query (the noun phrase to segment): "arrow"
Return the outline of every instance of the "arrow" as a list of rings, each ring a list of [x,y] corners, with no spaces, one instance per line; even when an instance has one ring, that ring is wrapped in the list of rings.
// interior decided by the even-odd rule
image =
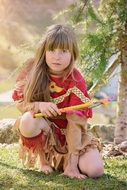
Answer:
[[[91,100],[83,104],[76,105],[72,106],[59,109],[61,113],[65,113],[73,110],[79,110],[85,108],[91,108],[96,107],[102,104],[105,105],[106,105],[111,101],[113,100],[110,98],[103,98],[105,99],[95,100]],[[38,113],[34,114],[35,119],[36,118],[40,117],[44,117],[45,115],[42,113]]]

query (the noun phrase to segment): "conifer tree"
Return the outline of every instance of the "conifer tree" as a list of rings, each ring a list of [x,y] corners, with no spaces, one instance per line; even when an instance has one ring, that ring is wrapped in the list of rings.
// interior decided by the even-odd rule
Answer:
[[[94,93],[98,90],[100,86],[107,82],[109,77],[118,66],[121,68],[119,81],[118,96],[118,111],[116,123],[114,143],[119,144],[124,141],[127,141],[127,0],[102,0],[94,1],[84,0],[80,0],[72,4],[66,11],[61,14],[68,17],[69,21],[79,35],[80,39],[81,60],[80,61],[81,68],[87,78],[88,81],[92,87],[90,88],[90,92]],[[109,60],[114,54],[116,58],[112,64],[109,64]]]

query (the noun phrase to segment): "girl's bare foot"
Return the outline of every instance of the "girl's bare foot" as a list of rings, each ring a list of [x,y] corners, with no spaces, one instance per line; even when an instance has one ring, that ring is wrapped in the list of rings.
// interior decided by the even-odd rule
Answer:
[[[44,173],[47,174],[51,173],[53,170],[51,167],[52,166],[49,166],[45,160],[45,153],[43,149],[44,148],[40,149],[39,153],[40,163],[40,167],[39,171]]]
[[[72,178],[77,177],[75,178],[81,179],[85,179],[86,177],[86,176],[80,173],[78,167],[78,162],[79,156],[74,154],[71,154],[69,159],[68,164],[65,169],[64,171],[64,175],[68,176]]]
[[[47,174],[48,174],[54,171],[53,170],[49,165],[44,165],[40,167],[39,171],[44,173]]]
[[[67,166],[64,172],[64,176],[65,175],[69,177],[74,178],[74,177],[80,179],[84,179],[88,177],[84,175],[79,172],[78,168],[74,168]]]

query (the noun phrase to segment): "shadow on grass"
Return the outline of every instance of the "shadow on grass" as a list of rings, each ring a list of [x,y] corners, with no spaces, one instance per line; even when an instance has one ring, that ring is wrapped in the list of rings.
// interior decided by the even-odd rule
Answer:
[[[8,173],[3,173],[2,178],[1,180],[0,178],[0,190],[4,190],[8,189],[13,188],[16,190],[41,190],[45,189],[54,190],[81,190],[126,190],[127,188],[127,182],[121,180],[114,176],[110,174],[105,174],[101,177],[97,179],[93,179],[89,178],[85,180],[71,179],[65,176],[61,175],[61,173],[59,172],[53,172],[52,174],[46,175],[40,172],[34,170],[30,170],[14,166],[15,165],[10,165],[6,163],[2,162],[0,162],[0,166],[3,167],[3,170],[7,168]]]

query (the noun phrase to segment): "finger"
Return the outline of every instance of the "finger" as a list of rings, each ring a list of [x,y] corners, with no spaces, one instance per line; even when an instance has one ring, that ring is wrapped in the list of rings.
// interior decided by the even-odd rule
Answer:
[[[55,112],[59,115],[61,115],[61,113],[56,104],[52,104],[52,106],[51,106]]]
[[[50,112],[53,116],[57,116],[58,114],[54,108],[52,107],[50,107],[48,111],[50,111]]]
[[[53,116],[49,110],[47,110],[44,112],[44,116],[48,117],[52,117]]]
[[[60,110],[58,109],[57,113],[59,114],[57,115],[61,115],[62,114]]]

